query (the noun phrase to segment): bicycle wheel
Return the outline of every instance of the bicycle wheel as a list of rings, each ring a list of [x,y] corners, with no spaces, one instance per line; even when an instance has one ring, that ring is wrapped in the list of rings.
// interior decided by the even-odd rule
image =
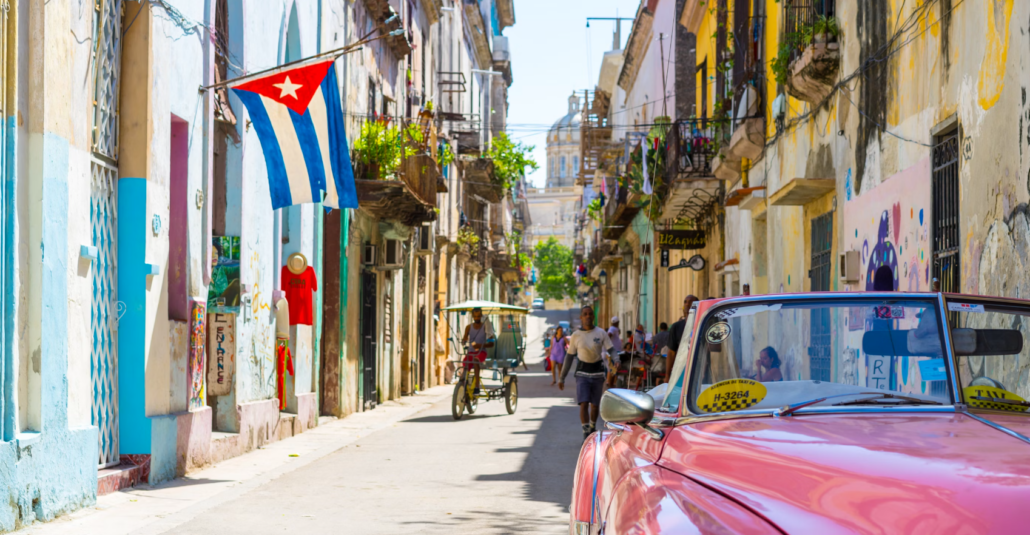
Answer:
[[[466,405],[465,400],[465,396],[466,394],[464,386],[464,380],[462,379],[455,384],[454,391],[452,395],[452,417],[456,420],[460,420]]]
[[[504,396],[506,409],[509,415],[511,415],[515,413],[517,409],[518,399],[517,377],[512,377],[508,384],[505,387]]]

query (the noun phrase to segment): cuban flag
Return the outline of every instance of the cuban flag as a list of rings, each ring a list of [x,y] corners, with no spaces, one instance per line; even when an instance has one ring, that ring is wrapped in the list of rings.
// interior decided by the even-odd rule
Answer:
[[[273,209],[300,204],[322,202],[327,208],[358,208],[358,203],[333,59],[281,71],[255,79],[246,80],[230,86],[246,107],[261,144],[266,163]]]

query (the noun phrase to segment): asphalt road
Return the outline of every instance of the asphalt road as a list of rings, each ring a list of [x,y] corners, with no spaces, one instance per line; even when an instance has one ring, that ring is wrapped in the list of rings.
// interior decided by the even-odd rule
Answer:
[[[451,417],[450,400],[441,401],[413,417],[373,433],[326,456],[201,513],[166,533],[208,533],[227,534],[287,533],[409,534],[413,533],[482,534],[566,533],[574,465],[582,437],[571,389],[559,392],[543,369],[542,333],[561,320],[574,320],[579,311],[536,311],[529,317],[527,358],[531,372],[519,371],[520,398],[516,414],[508,415],[502,401],[480,402],[476,414],[455,422]]]

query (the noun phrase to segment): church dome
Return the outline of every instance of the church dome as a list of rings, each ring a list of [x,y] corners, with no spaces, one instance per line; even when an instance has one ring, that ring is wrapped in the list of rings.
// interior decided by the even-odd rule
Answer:
[[[549,130],[547,139],[548,143],[565,143],[572,142],[578,144],[580,139],[580,126],[582,118],[580,108],[580,98],[573,93],[568,100],[568,113],[553,124]]]

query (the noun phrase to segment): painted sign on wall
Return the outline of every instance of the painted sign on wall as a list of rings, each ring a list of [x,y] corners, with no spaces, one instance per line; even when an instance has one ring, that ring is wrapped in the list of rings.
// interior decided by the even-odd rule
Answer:
[[[675,230],[671,231],[660,231],[658,234],[658,246],[663,249],[675,249],[682,250],[703,249],[706,245],[705,234],[703,231],[691,230]]]
[[[213,313],[208,316],[208,375],[207,380],[208,394],[214,396],[230,394],[233,381],[235,358],[235,314],[227,313]]]

